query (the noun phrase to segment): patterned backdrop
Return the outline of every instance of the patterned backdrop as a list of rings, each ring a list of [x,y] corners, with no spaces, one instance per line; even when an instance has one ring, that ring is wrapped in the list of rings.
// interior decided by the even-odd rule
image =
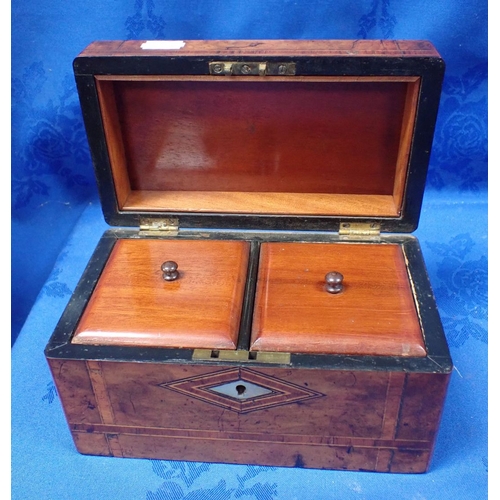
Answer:
[[[487,256],[487,1],[466,2],[457,0],[280,0],[206,0],[149,0],[53,1],[13,0],[12,5],[12,340],[12,492],[14,499],[138,498],[151,500],[340,498],[385,499],[396,493],[400,499],[486,499],[487,465]],[[448,63],[421,220],[417,229],[455,365],[431,472],[422,476],[401,476],[141,460],[124,460],[79,456],[74,449],[42,351],[102,232],[107,229],[102,216],[72,71],[72,60],[90,41],[104,39],[216,39],[267,38],[334,38],[429,39]]]

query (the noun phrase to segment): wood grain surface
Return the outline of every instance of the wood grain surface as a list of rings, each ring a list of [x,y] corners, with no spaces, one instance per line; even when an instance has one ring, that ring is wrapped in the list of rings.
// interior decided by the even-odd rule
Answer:
[[[105,76],[96,77],[108,149],[118,202],[122,210],[158,210],[157,202],[163,203],[162,210],[204,212],[335,215],[397,216],[401,210],[412,134],[419,84],[418,77],[264,77],[164,76]]]
[[[181,49],[165,50],[147,50],[140,48],[145,40],[94,41],[79,56],[84,57],[143,56],[147,57],[162,56],[177,57],[204,55],[231,55],[246,56],[257,55],[278,56],[282,55],[293,56],[314,56],[377,57],[439,57],[438,53],[432,44],[425,40],[369,40],[362,39],[358,40],[184,40],[185,44]]]
[[[198,461],[389,472],[424,472],[428,467],[448,381],[448,375],[377,371],[359,371],[254,367],[250,365],[214,366],[190,364],[140,363],[53,359],[49,361],[77,449],[82,453],[109,456]],[[260,385],[271,389],[279,387],[282,393],[304,390],[315,395],[296,402],[266,403],[266,399],[260,396],[258,409],[249,412],[233,410],[213,398],[212,387],[221,374],[243,380],[258,380]],[[179,383],[184,386],[183,393],[174,389]]]
[[[277,81],[270,79],[252,81],[227,78],[208,77],[203,80],[187,81],[115,81],[114,87],[132,190],[287,192],[371,194],[392,194],[407,90],[407,82],[363,82],[362,77],[353,82],[305,81],[294,78]]]
[[[236,348],[249,252],[249,243],[238,241],[144,240],[120,239],[116,244],[79,323],[72,342],[81,344],[130,345],[232,349]],[[161,264],[169,260],[177,261],[180,276],[177,281],[167,282],[162,277]]]
[[[333,216],[396,217],[400,212],[400,207],[392,195],[359,195],[311,193],[227,192],[213,191],[198,192],[190,191],[130,191],[128,197],[124,198],[123,210],[154,212],[162,212],[166,210],[176,212],[185,212],[185,207],[189,207],[189,211],[199,213],[208,212],[240,214],[248,213],[282,215],[299,214]]]
[[[261,247],[261,253],[252,331],[251,349],[270,351],[407,356],[425,356],[426,352],[418,316],[401,245],[392,244],[264,243]],[[325,290],[324,276],[330,271],[338,271],[344,275],[344,291],[337,295],[332,295]]]

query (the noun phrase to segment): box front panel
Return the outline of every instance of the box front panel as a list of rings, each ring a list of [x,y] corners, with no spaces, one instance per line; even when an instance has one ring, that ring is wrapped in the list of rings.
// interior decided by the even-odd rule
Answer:
[[[313,370],[285,370],[253,369],[245,367],[228,367],[192,366],[182,368],[164,365],[151,365],[149,370],[139,364],[127,366],[125,374],[119,364],[101,364],[103,382],[106,386],[116,425],[145,425],[164,428],[192,430],[204,430],[213,434],[237,432],[277,435],[328,436],[345,436],[368,437],[381,435],[389,374],[328,372]],[[232,383],[255,391],[256,396],[245,400],[245,395],[239,397],[237,392],[225,394],[216,390]],[[358,412],[362,403],[367,409],[362,415]],[[260,387],[272,392],[259,391]]]
[[[214,461],[292,466],[390,471],[394,460],[395,471],[421,472],[426,469],[432,446],[433,431],[424,435],[417,429],[406,429],[409,419],[404,420],[405,432],[401,434],[401,400],[405,401],[407,412],[416,411],[420,423],[426,420],[427,431],[437,428],[441,401],[431,398],[427,406],[421,406],[422,396],[404,392],[407,385],[429,387],[428,381],[435,375],[422,375],[411,385],[412,376],[399,372],[348,371],[251,367],[251,364],[224,366],[81,361],[79,367],[88,371],[96,406],[91,409],[95,416],[84,423],[81,416],[88,391],[88,382],[78,385],[80,379],[72,386],[61,380],[55,363],[53,370],[77,447],[83,453],[133,457]],[[402,452],[416,459],[398,467]],[[435,389],[446,381],[438,376],[432,384]]]

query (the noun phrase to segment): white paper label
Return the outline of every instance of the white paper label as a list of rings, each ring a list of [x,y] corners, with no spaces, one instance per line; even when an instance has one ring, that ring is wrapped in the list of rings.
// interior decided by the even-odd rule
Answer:
[[[141,44],[141,48],[147,50],[177,50],[182,48],[186,45],[184,41],[174,40],[149,40]]]

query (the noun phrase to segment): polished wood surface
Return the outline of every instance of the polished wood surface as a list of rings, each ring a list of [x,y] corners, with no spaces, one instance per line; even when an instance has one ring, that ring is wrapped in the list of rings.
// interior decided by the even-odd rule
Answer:
[[[269,351],[400,356],[426,356],[426,351],[411,286],[406,268],[402,247],[396,244],[314,243],[263,243],[261,251],[252,333],[251,349]],[[344,277],[344,289],[340,294],[332,295],[325,290],[325,275],[332,271],[340,272]]]
[[[97,86],[118,202],[122,210],[158,210],[156,203],[166,203],[159,209],[166,211],[325,215],[399,216],[402,203],[413,127],[420,79],[412,77],[216,77],[196,76],[97,76]],[[385,200],[382,207],[377,203],[376,198]]]
[[[183,212],[188,205],[190,212],[254,213],[284,215],[298,213],[310,215],[365,216],[397,216],[400,212],[399,207],[392,196],[386,195],[356,195],[334,194],[294,193],[268,193],[232,192],[154,191],[131,191],[123,204],[123,210],[162,212],[166,210],[176,212]]]
[[[229,77],[223,81],[213,78],[207,81],[115,81],[114,87],[132,190],[287,192],[358,194],[392,194],[407,87],[406,82],[327,82],[301,81],[294,78],[283,81],[266,80],[243,81]]]
[[[213,366],[208,365],[94,361],[50,359],[49,362],[76,447],[81,453],[120,457],[217,462],[295,467],[394,472],[424,472],[428,467],[440,418],[449,375],[425,373],[307,369],[245,366]],[[265,398],[254,398],[260,409],[248,412],[241,411],[228,399],[228,407],[212,398],[214,381],[222,376],[258,382],[263,387],[278,388],[285,393],[304,389],[315,394],[299,402],[267,404]],[[185,392],[171,390],[177,384],[183,385]]]
[[[111,172],[113,179],[119,208],[123,206],[131,190],[130,181],[129,176],[126,171],[128,161],[126,157],[126,154],[121,132],[119,111],[118,111],[112,82],[103,81],[97,88],[99,99],[101,116],[103,121],[106,144],[110,162]]]
[[[229,241],[150,240],[122,239],[118,240],[79,323],[72,342],[82,344],[182,347],[229,349],[236,348],[247,269],[249,246],[248,242]],[[161,267],[162,263],[173,259],[178,264],[179,278],[171,283],[163,280]]]
[[[141,49],[144,40],[94,41],[79,55],[83,57],[144,56],[191,56],[204,55],[247,56],[256,55],[279,56],[323,56],[327,57],[340,56],[358,57],[362,56],[379,57],[439,57],[438,53],[432,44],[425,40],[371,40],[362,39],[358,40],[184,40],[185,44],[181,49],[164,50],[160,49],[150,50]]]

